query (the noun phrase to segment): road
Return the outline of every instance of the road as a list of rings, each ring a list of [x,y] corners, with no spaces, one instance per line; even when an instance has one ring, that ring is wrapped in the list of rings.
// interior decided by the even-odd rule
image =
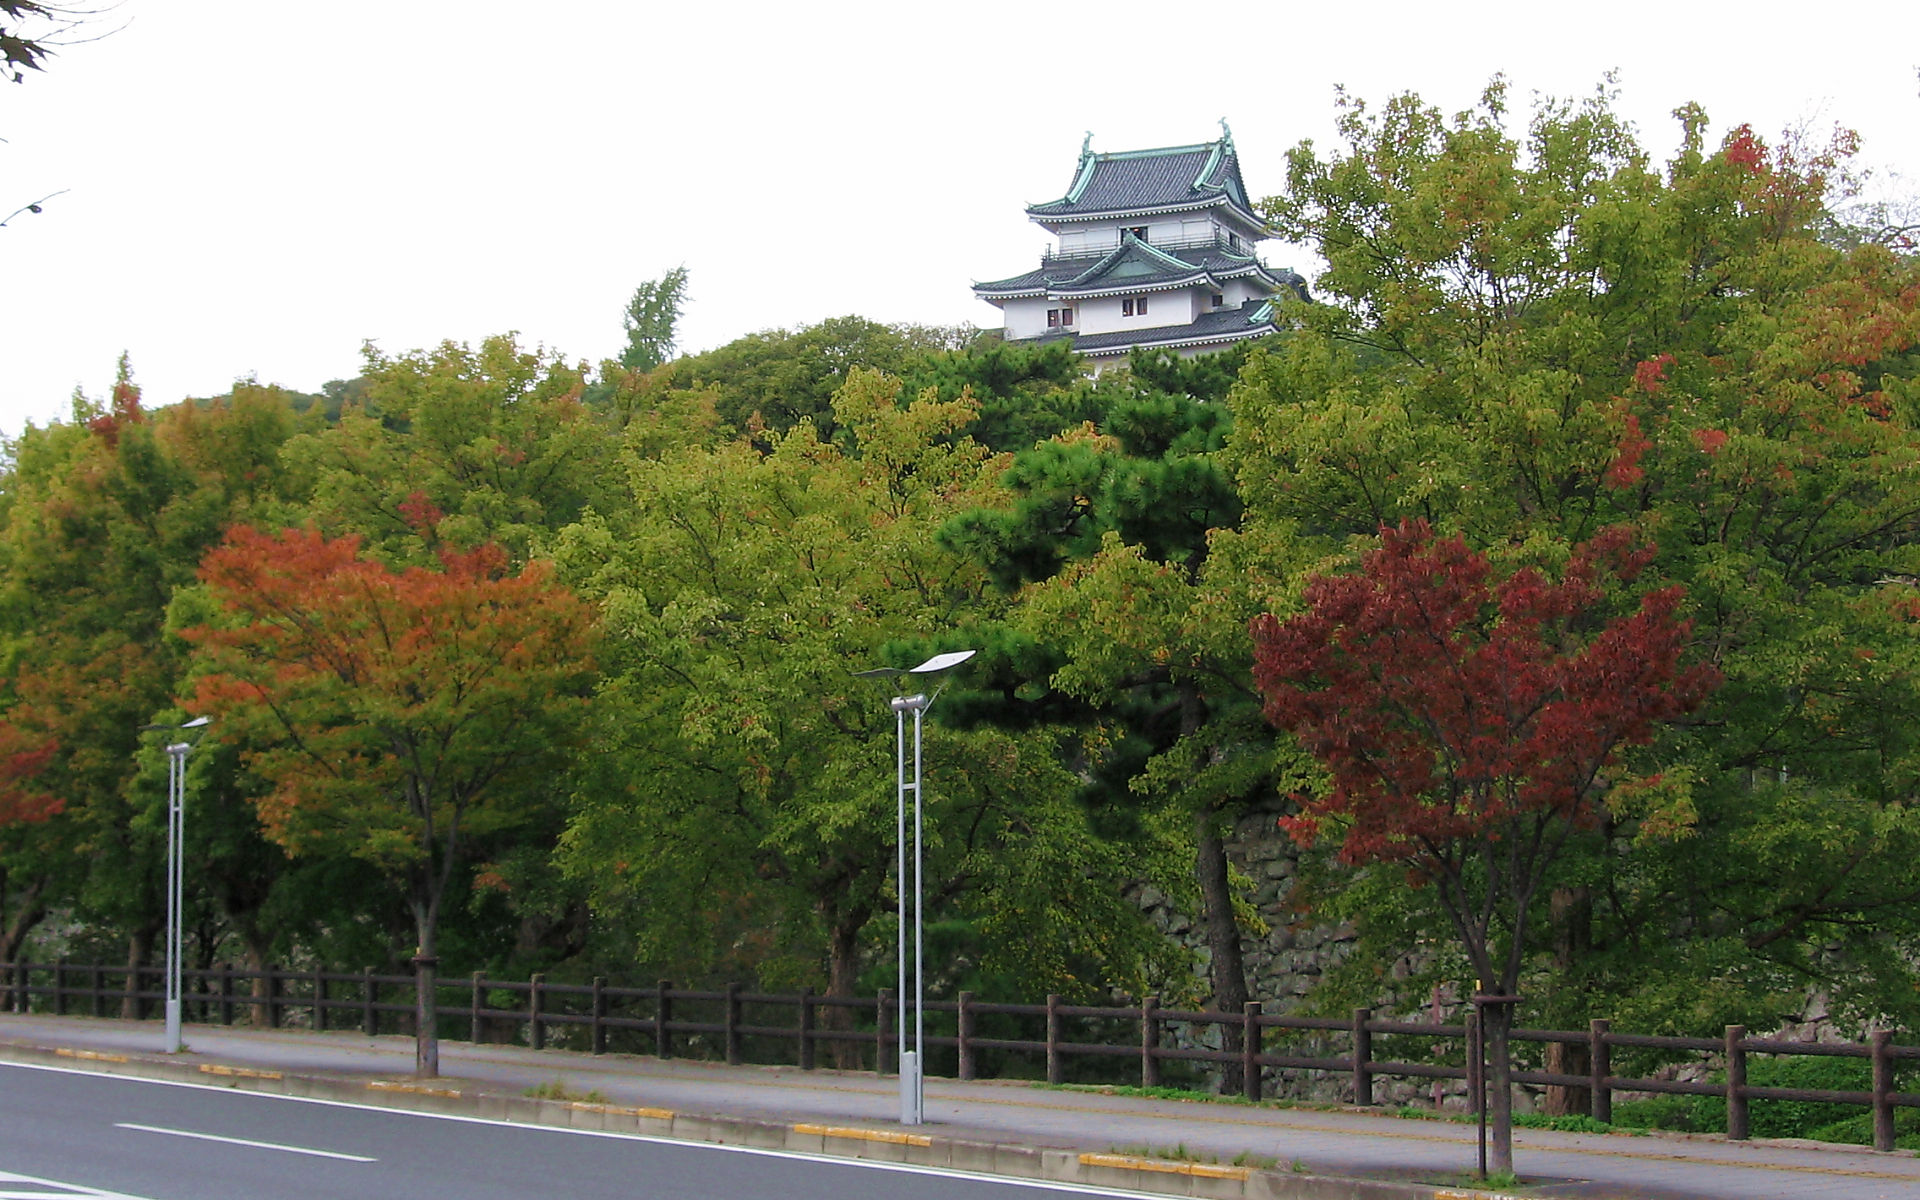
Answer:
[[[776,1195],[794,1200],[875,1200],[907,1194],[923,1200],[1038,1200],[1128,1193],[962,1175],[921,1168],[508,1124],[11,1064],[0,1064],[0,1197],[124,1197],[145,1200],[335,1200],[347,1195],[484,1200],[564,1195],[571,1200],[709,1200],[716,1196]]]
[[[1249,1154],[1323,1175],[1404,1181],[1455,1179],[1475,1161],[1472,1125],[1394,1119],[1377,1111],[1331,1111],[1181,1102],[1041,1088],[1012,1082],[928,1080],[928,1134],[972,1143],[1091,1152],[1178,1147],[1221,1164]],[[1920,1159],[1910,1153],[1876,1154],[1863,1148],[1696,1137],[1627,1137],[1516,1130],[1516,1157],[1533,1196],[1558,1200],[1920,1200]],[[448,1042],[442,1044],[443,1083],[471,1096],[523,1096],[530,1087],[560,1085],[573,1094],[602,1094],[610,1103],[761,1120],[889,1129],[898,1115],[896,1082],[870,1073],[761,1067]],[[408,1078],[414,1053],[410,1038],[193,1025],[186,1031],[190,1052],[174,1063],[182,1071],[286,1072],[291,1077],[332,1080],[348,1089]],[[158,1024],[0,1012],[0,1056],[35,1047],[39,1054],[92,1055],[90,1069],[126,1076],[143,1061],[162,1060]],[[256,1139],[389,1159],[391,1154],[356,1143],[269,1137]],[[0,1170],[65,1179],[57,1170],[38,1171],[25,1159],[0,1155]],[[70,1180],[104,1188],[129,1185],[118,1176],[87,1174]],[[911,1188],[875,1184],[878,1195],[933,1194],[917,1179]],[[138,1136],[150,1150],[161,1135],[113,1129],[113,1139]],[[554,1134],[525,1126],[510,1126],[544,1146]],[[22,1143],[0,1124],[0,1149],[11,1150]],[[170,1127],[164,1120],[116,1116],[115,1121]],[[290,1121],[297,1130],[320,1121],[311,1116]],[[787,1169],[774,1194],[789,1193]],[[0,1067],[0,1087],[18,1073]],[[104,1137],[114,1122],[94,1123]],[[1032,1193],[992,1191],[1001,1198]],[[836,1198],[851,1190],[832,1184]]]

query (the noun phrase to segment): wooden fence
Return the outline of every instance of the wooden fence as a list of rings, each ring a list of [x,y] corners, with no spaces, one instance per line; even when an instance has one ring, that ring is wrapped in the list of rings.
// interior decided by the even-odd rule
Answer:
[[[1346,1019],[1274,1016],[1252,1001],[1239,1013],[1161,1009],[1153,996],[1134,1007],[1070,1005],[1054,994],[1043,1004],[986,1003],[963,991],[956,1000],[928,1001],[929,1050],[951,1052],[952,1074],[960,1079],[1023,1073],[1065,1083],[1073,1060],[1104,1060],[1109,1083],[1134,1059],[1141,1087],[1165,1086],[1170,1068],[1235,1067],[1247,1099],[1260,1100],[1266,1074],[1300,1073],[1347,1075],[1353,1104],[1373,1105],[1378,1077],[1466,1081],[1468,1096],[1478,1096],[1474,1018],[1455,1024],[1382,1019],[1363,1007]],[[884,1075],[890,1068],[899,1006],[889,989],[871,997],[676,988],[670,980],[642,988],[612,986],[598,978],[585,984],[485,979],[440,979],[442,1036],[582,1049],[722,1059],[730,1064],[784,1062],[815,1069],[822,1047]],[[1654,1036],[1614,1032],[1607,1020],[1593,1020],[1585,1031],[1515,1029],[1516,1048],[1556,1043],[1583,1048],[1590,1068],[1583,1075],[1519,1068],[1516,1083],[1587,1089],[1592,1118],[1609,1123],[1618,1093],[1723,1096],[1729,1139],[1747,1139],[1753,1101],[1801,1101],[1863,1106],[1871,1111],[1875,1149],[1893,1149],[1895,1107],[1920,1107],[1920,1094],[1895,1090],[1898,1063],[1920,1060],[1920,1047],[1895,1045],[1890,1032],[1875,1032],[1864,1045],[1750,1039],[1742,1026],[1728,1026],[1720,1038]],[[228,1025],[244,1014],[256,1024],[279,1028],[292,1015],[316,1029],[358,1028],[364,1035],[412,1031],[413,976],[268,969],[259,972],[223,967],[183,970],[183,1018]],[[0,962],[0,993],[11,1011],[114,1016],[128,1006],[143,1015],[158,1011],[164,988],[161,968]],[[1748,1055],[1861,1058],[1870,1062],[1870,1091],[1844,1091],[1752,1086],[1747,1083]],[[1719,1066],[1725,1082],[1615,1075],[1614,1060],[1625,1057]],[[1124,1030],[1138,1035],[1124,1044],[1081,1037]]]

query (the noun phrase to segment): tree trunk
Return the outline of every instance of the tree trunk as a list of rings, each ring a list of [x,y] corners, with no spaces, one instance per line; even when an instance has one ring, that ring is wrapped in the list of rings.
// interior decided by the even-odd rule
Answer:
[[[156,931],[154,926],[143,926],[135,929],[129,938],[127,987],[121,1003],[121,1019],[138,1020],[143,1018],[143,1004],[139,995],[140,967],[146,963],[152,951]]]
[[[1554,942],[1554,962],[1563,987],[1573,978],[1591,949],[1592,889],[1586,886],[1554,889],[1549,896],[1549,916]],[[1586,1076],[1590,1067],[1590,1053],[1587,1042],[1576,1043],[1548,1043],[1545,1048],[1545,1069],[1550,1072]],[[1591,1090],[1588,1086],[1548,1085],[1544,1097],[1544,1111],[1550,1115],[1587,1115],[1591,1110]],[[1577,989],[1575,995],[1584,994],[1584,989]]]
[[[438,1077],[437,994],[437,944],[433,906],[416,904],[415,913],[419,940],[417,952],[412,961],[415,969],[416,999],[414,1029],[416,1045],[416,1076],[420,1078],[434,1078]]]
[[[838,913],[829,926],[829,983],[826,996],[849,999],[855,995],[858,971],[858,936],[871,914],[863,910],[857,913]],[[830,1057],[835,1069],[860,1070],[862,1045],[850,1040],[835,1039],[831,1043]],[[845,1032],[854,1029],[854,1009],[835,1005],[825,1008],[823,1026],[826,1030]]]
[[[44,900],[47,882],[45,877],[38,877],[14,899],[13,909],[0,932],[0,961],[11,963],[18,960],[24,941],[34,927],[45,917],[47,910]]]
[[[1215,827],[1216,811],[1208,807],[1196,816],[1196,874],[1203,902],[1203,918],[1210,955],[1210,974],[1213,994],[1210,1008],[1224,1014],[1239,1015],[1249,999],[1240,936],[1233,906],[1228,863],[1223,840]],[[1228,1094],[1238,1093],[1244,1084],[1237,1061],[1223,1065],[1222,1090]],[[1222,1048],[1231,1054],[1241,1050],[1241,1032],[1236,1024],[1223,1024]]]
[[[1513,1008],[1512,1004],[1486,1004],[1481,1008],[1487,1058],[1488,1122],[1490,1133],[1489,1166],[1493,1173],[1513,1173],[1512,1128],[1512,1106],[1510,1036]]]
[[[248,1022],[258,1028],[268,1028],[271,1022],[267,1001],[270,993],[269,981],[266,975],[268,960],[268,942],[252,925],[245,925],[240,930],[244,951],[244,967],[251,975],[249,982],[249,993],[254,1003],[248,1006]]]

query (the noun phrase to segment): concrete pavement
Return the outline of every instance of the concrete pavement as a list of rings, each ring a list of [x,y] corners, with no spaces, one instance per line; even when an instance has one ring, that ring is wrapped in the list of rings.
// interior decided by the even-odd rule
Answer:
[[[442,1079],[426,1085],[411,1081],[412,1041],[403,1037],[187,1026],[188,1053],[163,1056],[159,1023],[0,1013],[0,1059],[59,1063],[85,1069],[191,1077],[206,1082],[399,1106],[450,1108],[541,1123],[583,1125],[676,1137],[915,1161],[1143,1191],[1228,1197],[1291,1196],[1346,1200],[1410,1200],[1451,1194],[1475,1164],[1475,1130],[1471,1125],[1403,1120],[1356,1109],[1328,1111],[1143,1099],[1009,1082],[927,1080],[927,1125],[907,1130],[897,1125],[897,1083],[865,1073],[774,1067],[733,1067],[686,1060],[442,1043]],[[1617,1200],[1828,1198],[1835,1200],[1920,1200],[1920,1157],[1795,1142],[1730,1142],[1718,1137],[1594,1135],[1516,1130],[1516,1158],[1526,1195]],[[538,1087],[557,1098],[542,1102],[525,1095]]]

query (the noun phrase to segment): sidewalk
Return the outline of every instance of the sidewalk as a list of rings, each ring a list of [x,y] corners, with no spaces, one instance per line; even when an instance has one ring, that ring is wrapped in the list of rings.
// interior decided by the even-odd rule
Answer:
[[[403,1037],[188,1025],[179,1062],[163,1062],[159,1023],[0,1013],[0,1059],[47,1061],[51,1054],[76,1067],[151,1074],[156,1067],[263,1087],[262,1073],[316,1077],[360,1089],[369,1104],[458,1092],[461,1099],[522,1097],[528,1089],[552,1084],[567,1097],[594,1096],[628,1113],[728,1117],[785,1128],[799,1123],[817,1137],[866,1138],[896,1149],[902,1144],[896,1082],[865,1073],[774,1067],[730,1067],[700,1062],[442,1042],[442,1079],[425,1091],[409,1090],[413,1042]],[[1310,1194],[1432,1196],[1468,1177],[1475,1163],[1475,1129],[1472,1125],[1398,1119],[1356,1109],[1318,1111],[1129,1098],[1018,1083],[927,1080],[927,1125],[911,1131],[950,1141],[1101,1155],[1157,1156],[1163,1167],[1100,1176],[1142,1189],[1214,1194],[1189,1175],[1169,1174],[1163,1151],[1183,1146],[1188,1159],[1227,1165],[1243,1155],[1276,1166],[1258,1194],[1281,1195],[1286,1175],[1349,1177],[1357,1182],[1343,1192],[1329,1179],[1316,1179]],[[1526,1195],[1604,1200],[1920,1199],[1920,1157],[1791,1142],[1730,1143],[1718,1137],[1591,1135],[1515,1130],[1516,1160]],[[1356,1183],[1363,1179],[1426,1186],[1378,1189]]]

